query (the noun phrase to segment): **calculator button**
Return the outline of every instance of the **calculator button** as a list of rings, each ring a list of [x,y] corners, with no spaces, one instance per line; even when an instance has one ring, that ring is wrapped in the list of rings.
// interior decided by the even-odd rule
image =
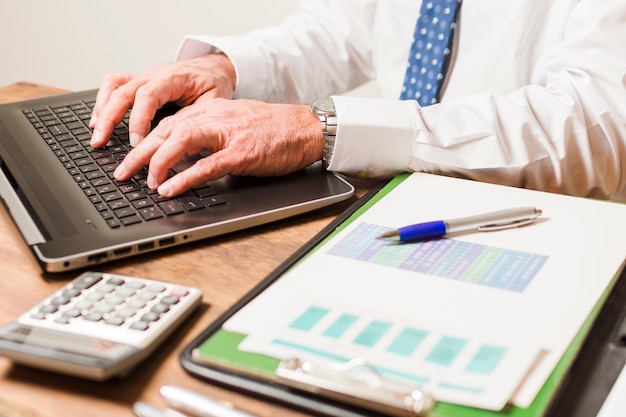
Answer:
[[[57,306],[52,304],[49,304],[42,307],[41,307],[39,311],[44,314],[50,314],[55,312],[58,311],[58,307]]]
[[[96,302],[101,300],[104,298],[104,294],[100,292],[94,292],[89,294],[84,298],[89,301]]]
[[[105,322],[106,323],[111,325],[120,326],[124,323],[124,319],[122,317],[118,316],[114,316],[106,319]]]
[[[142,282],[138,281],[132,281],[126,284],[129,287],[137,290],[142,288],[146,285]]]
[[[125,282],[124,280],[118,277],[112,277],[107,280],[107,284],[112,285],[118,286],[124,284]]]
[[[137,295],[138,299],[146,301],[150,301],[157,297],[156,296],[154,293],[146,291],[147,292],[143,292]]]
[[[130,328],[135,330],[139,330],[143,331],[148,329],[149,328],[149,324],[146,322],[143,321],[139,321],[134,323],[130,326]]]
[[[165,291],[165,286],[159,285],[151,285],[147,287],[146,291],[149,291],[156,294]]]
[[[54,320],[55,323],[62,324],[68,324],[70,321],[68,317],[62,316]]]
[[[95,312],[98,312],[104,314],[112,312],[115,308],[115,305],[113,305],[106,303],[101,303],[95,306]]]
[[[169,305],[173,305],[177,304],[180,300],[179,297],[173,296],[165,296],[161,301],[161,303]]]
[[[80,316],[82,311],[76,308],[71,308],[73,309],[69,309],[63,312],[63,316],[70,318],[75,318]]]
[[[148,312],[141,317],[141,321],[150,322],[158,321],[160,317],[160,314],[152,312]]]
[[[105,298],[104,302],[108,303],[106,304],[115,305],[113,306],[119,305],[124,302],[125,298],[116,294],[111,294],[109,297]]]
[[[63,291],[62,295],[65,297],[69,298],[73,298],[77,296],[81,293],[81,290],[75,288],[71,288],[64,291]]]
[[[127,298],[135,294],[135,290],[134,289],[127,286],[122,286],[124,287],[121,287],[116,290],[116,294],[117,294],[122,297]]]
[[[80,311],[87,310],[88,310],[93,307],[93,302],[92,302],[88,300],[82,300],[84,301],[80,301],[74,305],[74,308]]]
[[[102,280],[101,274],[86,274],[73,281],[73,288],[81,289],[85,289],[89,288],[101,280]]]
[[[166,312],[170,309],[169,305],[165,304],[161,302],[161,303],[155,305],[151,308],[151,312],[158,314],[161,314]]]
[[[119,317],[127,318],[132,317],[137,311],[137,309],[130,307],[126,307],[117,311],[117,315],[121,316]]]
[[[91,312],[86,315],[82,316],[85,317],[83,318],[89,321],[100,321],[102,318],[103,317],[101,313],[95,312]]]
[[[134,298],[126,303],[127,308],[132,308],[134,312],[135,311],[138,310],[146,306],[146,302],[140,299],[136,298]]]
[[[186,296],[190,293],[189,292],[187,289],[178,287],[171,290],[170,295],[172,296],[181,298]]]
[[[109,293],[113,291],[116,287],[115,285],[106,283],[100,286],[95,290],[102,293]]]
[[[68,304],[70,301],[70,299],[66,297],[62,296],[58,296],[60,297],[55,297],[55,298],[51,300],[51,304],[58,306]]]

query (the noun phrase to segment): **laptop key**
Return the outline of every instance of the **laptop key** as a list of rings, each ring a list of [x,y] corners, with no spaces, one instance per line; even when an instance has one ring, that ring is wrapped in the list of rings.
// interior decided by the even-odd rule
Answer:
[[[182,213],[185,211],[183,208],[177,201],[173,200],[169,200],[159,203],[158,204],[158,205],[163,211],[166,215],[173,215]]]
[[[218,195],[214,195],[207,198],[205,200],[208,206],[214,206],[224,204],[226,203],[226,200],[222,197]]]
[[[142,219],[136,214],[132,215],[134,216],[125,217],[121,219],[120,218],[121,223],[125,226],[128,226],[134,224],[141,223],[142,221]]]
[[[124,218],[129,217],[136,216],[136,213],[134,209],[130,207],[125,207],[114,210],[114,213],[118,218],[123,220]]]
[[[201,209],[206,207],[204,203],[200,198],[194,197],[183,197],[185,198],[181,198],[177,199],[180,204],[188,211],[191,211]]]
[[[52,125],[54,126],[49,126],[48,129],[52,135],[57,136],[68,133],[68,130],[65,126],[61,125]]]
[[[155,206],[151,206],[139,210],[139,212],[142,218],[147,221],[157,219],[163,217],[163,215],[161,211]]]

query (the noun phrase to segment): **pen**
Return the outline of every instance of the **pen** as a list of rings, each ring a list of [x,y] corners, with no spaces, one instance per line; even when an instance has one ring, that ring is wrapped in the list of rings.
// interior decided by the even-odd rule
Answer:
[[[377,238],[390,240],[403,241],[422,240],[441,237],[445,235],[457,232],[472,231],[490,231],[499,230],[522,226],[534,222],[537,217],[541,216],[542,212],[540,209],[533,207],[518,207],[466,217],[447,220],[441,220],[411,225],[392,230],[382,234]]]
[[[171,385],[166,385],[161,387],[160,392],[163,397],[169,405],[199,417],[257,417],[251,414],[233,407],[228,404],[210,398],[194,391],[180,387]]]
[[[187,417],[182,414],[170,409],[162,409],[158,408],[146,403],[142,402],[135,402],[133,406],[133,410],[134,414],[138,417]]]

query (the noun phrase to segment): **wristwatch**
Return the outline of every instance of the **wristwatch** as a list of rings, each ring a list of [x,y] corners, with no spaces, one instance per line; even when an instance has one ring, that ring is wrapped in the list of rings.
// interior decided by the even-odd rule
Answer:
[[[334,103],[331,97],[319,99],[311,105],[311,112],[315,114],[319,119],[322,129],[324,141],[322,163],[325,169],[329,164],[333,154],[335,143],[337,124],[337,120]]]

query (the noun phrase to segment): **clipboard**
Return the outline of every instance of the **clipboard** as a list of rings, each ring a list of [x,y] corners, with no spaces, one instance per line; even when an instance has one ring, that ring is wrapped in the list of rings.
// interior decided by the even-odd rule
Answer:
[[[427,393],[416,392],[409,386],[386,385],[385,381],[364,381],[350,377],[351,367],[365,364],[348,364],[342,369],[317,369],[304,358],[292,358],[282,361],[273,357],[241,351],[237,346],[247,335],[227,331],[223,327],[225,322],[272,285],[288,271],[366,211],[407,178],[409,174],[403,174],[371,190],[288,259],[200,334],[180,354],[181,365],[189,374],[205,381],[318,415],[351,417],[432,415],[437,416],[509,416],[513,417],[536,416],[588,416],[596,414],[626,361],[626,271],[619,270],[530,406],[526,409],[510,405],[497,412],[440,402],[434,403]],[[293,378],[280,377],[281,369],[291,373]],[[198,360],[198,350],[203,349],[203,360]],[[385,398],[376,398],[383,391]],[[415,408],[406,407],[407,402]]]

